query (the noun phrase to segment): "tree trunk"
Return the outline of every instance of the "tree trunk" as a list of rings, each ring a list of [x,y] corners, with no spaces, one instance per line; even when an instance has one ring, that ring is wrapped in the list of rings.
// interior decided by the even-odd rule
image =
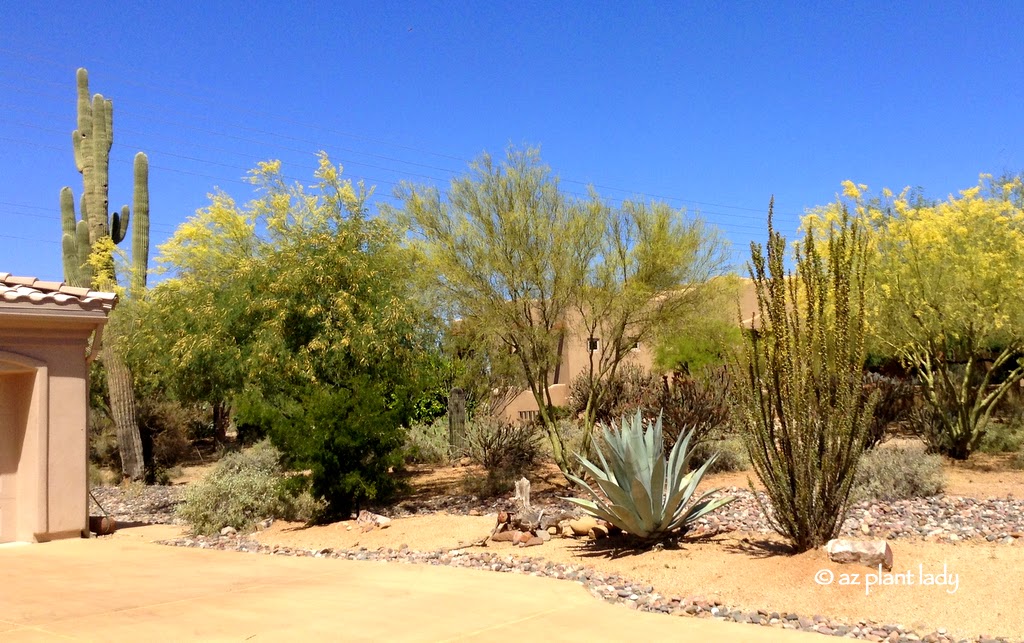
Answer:
[[[230,417],[227,406],[224,402],[218,402],[213,405],[213,420],[215,432],[215,441],[219,444],[225,444],[227,441],[227,429]]]
[[[448,401],[449,437],[449,445],[451,454],[455,459],[464,455],[467,449],[466,422],[466,395],[463,389],[456,387],[451,389]]]
[[[108,390],[110,401],[111,414],[116,428],[118,446],[122,464],[123,475],[130,480],[142,480],[144,475],[144,462],[141,436],[136,418],[134,393],[131,374],[126,364],[108,343],[103,349],[103,359],[106,369]]]

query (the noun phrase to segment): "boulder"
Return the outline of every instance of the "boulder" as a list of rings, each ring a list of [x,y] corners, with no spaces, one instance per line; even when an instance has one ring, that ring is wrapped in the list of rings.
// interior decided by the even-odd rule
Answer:
[[[893,553],[888,543],[883,540],[874,540],[868,541],[844,539],[833,539],[826,544],[825,549],[831,561],[844,564],[849,563],[857,563],[876,568],[881,565],[884,570],[891,571],[893,563]]]

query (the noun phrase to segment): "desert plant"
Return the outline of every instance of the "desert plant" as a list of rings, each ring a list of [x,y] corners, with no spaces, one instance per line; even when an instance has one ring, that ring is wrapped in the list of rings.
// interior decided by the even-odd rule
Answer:
[[[798,552],[816,548],[837,535],[843,522],[876,397],[863,398],[861,369],[865,353],[865,313],[864,298],[867,252],[863,224],[843,210],[839,218],[828,227],[826,252],[821,252],[814,229],[809,229],[795,251],[795,275],[784,268],[786,240],[772,228],[772,204],[769,208],[767,258],[761,245],[752,242],[750,272],[757,297],[760,327],[746,339],[744,386],[738,386],[740,419],[754,471],[764,486],[770,508],[763,507],[774,529],[787,538]]]
[[[571,481],[588,491],[593,499],[565,498],[593,516],[605,520],[640,540],[657,541],[685,533],[695,520],[733,501],[732,497],[710,498],[714,490],[707,492],[691,505],[695,492],[703,476],[715,461],[714,455],[699,469],[686,473],[691,455],[689,433],[673,447],[666,462],[661,418],[646,424],[639,408],[633,418],[623,417],[618,428],[603,424],[603,437],[608,456],[601,447],[596,449],[601,466],[597,466],[577,453],[576,458],[604,495],[599,494],[580,477],[570,476]]]
[[[518,424],[491,418],[475,420],[469,430],[470,454],[471,459],[489,471],[507,471],[514,476],[521,475],[537,464],[540,454],[539,435],[536,427],[532,424]]]
[[[638,408],[656,408],[660,400],[662,385],[662,380],[636,364],[625,363],[602,383],[605,389],[594,412],[596,422],[607,424],[624,415],[631,415]],[[593,382],[585,373],[571,380],[568,398],[568,409],[573,416],[580,416],[585,413]]]
[[[670,450],[684,432],[691,431],[691,448],[697,449],[702,442],[711,439],[727,425],[731,418],[731,379],[724,368],[704,370],[696,375],[676,374],[671,381],[663,381],[658,401],[662,410],[666,448]]]
[[[229,525],[242,532],[250,530],[260,521],[268,518],[309,519],[309,515],[297,515],[300,506],[310,507],[308,499],[298,502],[285,489],[285,479],[280,463],[281,453],[266,440],[245,451],[227,454],[206,478],[189,487],[177,514],[190,525],[193,533],[211,535]]]
[[[412,424],[406,435],[404,450],[404,460],[408,463],[444,464],[450,461],[449,429],[447,416],[441,416],[429,422],[417,422]]]
[[[862,395],[865,402],[874,393],[877,398],[869,424],[866,440],[869,449],[881,444],[885,440],[887,428],[893,424],[907,419],[914,405],[914,386],[910,381],[881,375],[876,373],[864,373]]]
[[[1007,422],[990,422],[987,427],[979,445],[978,450],[982,452],[995,454],[1004,453],[1014,453],[1020,451],[1024,443],[1024,424],[1018,419],[1011,419]]]
[[[945,486],[942,469],[943,460],[941,456],[927,453],[923,446],[887,446],[871,450],[865,454],[859,464],[851,496],[855,501],[868,500],[879,500],[888,501],[932,496],[942,492]]]
[[[87,70],[81,68],[76,71],[77,95],[77,126],[72,135],[75,165],[83,178],[83,191],[78,219],[75,212],[74,194],[68,186],[60,190],[62,260],[65,280],[72,286],[107,289],[115,287],[113,247],[126,237],[131,209],[126,205],[109,217],[109,166],[113,135],[113,103],[99,94],[90,97]],[[103,349],[111,415],[116,427],[123,472],[131,479],[141,479],[144,473],[143,446],[136,420],[132,376],[120,353],[114,349],[118,335],[108,331]],[[140,151],[135,155],[133,197],[135,217],[132,238],[132,271],[128,294],[132,299],[142,297],[146,284],[149,249],[149,217],[148,158]]]
[[[691,444],[691,454],[690,467],[699,467],[711,460],[711,464],[705,473],[721,473],[745,471],[751,467],[750,459],[743,441],[737,437],[718,439],[711,439],[700,442],[695,445]]]
[[[484,497],[492,497],[511,490],[516,479],[524,475],[538,463],[542,449],[538,427],[531,423],[517,424],[490,417],[476,419],[467,425],[468,450],[471,459],[477,464],[483,466],[486,472],[485,478],[473,481],[471,492]]]

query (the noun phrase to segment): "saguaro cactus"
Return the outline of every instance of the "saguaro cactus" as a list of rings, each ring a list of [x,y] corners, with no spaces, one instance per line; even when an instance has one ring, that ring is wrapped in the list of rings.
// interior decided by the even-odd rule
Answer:
[[[63,233],[62,249],[65,280],[72,285],[85,287],[94,286],[95,273],[92,267],[87,261],[92,249],[101,238],[110,237],[116,245],[125,239],[131,213],[129,206],[124,205],[120,212],[112,212],[108,218],[109,159],[113,138],[113,106],[111,101],[98,94],[89,99],[88,72],[81,67],[77,72],[78,102],[77,128],[71,133],[76,167],[83,177],[84,189],[80,204],[80,220],[76,220],[73,195],[70,187],[63,187],[60,194]],[[140,152],[134,158],[134,184],[133,203],[135,214],[135,223],[132,239],[132,260],[131,295],[139,294],[145,288],[149,247],[148,161],[145,153]],[[105,258],[103,263],[112,262],[112,257]]]
[[[108,237],[117,245],[126,237],[131,211],[127,205],[108,217],[109,157],[113,139],[113,104],[99,93],[90,98],[87,71],[81,67],[77,72],[77,126],[72,135],[75,164],[82,176],[84,189],[80,203],[80,220],[76,220],[73,193],[69,187],[62,188],[60,194],[62,221],[62,250],[65,281],[72,285],[82,287],[110,287],[99,283],[94,267],[100,265],[113,278],[114,259],[107,243],[101,251],[96,243]],[[102,358],[106,368],[111,411],[116,428],[123,472],[129,479],[141,479],[144,471],[142,444],[135,414],[135,403],[131,373],[114,346],[116,338],[108,334]],[[129,297],[140,297],[145,288],[148,264],[149,245],[148,158],[140,151],[134,158],[134,196],[135,224],[132,237],[132,269]],[[94,248],[104,253],[99,262],[89,260]]]

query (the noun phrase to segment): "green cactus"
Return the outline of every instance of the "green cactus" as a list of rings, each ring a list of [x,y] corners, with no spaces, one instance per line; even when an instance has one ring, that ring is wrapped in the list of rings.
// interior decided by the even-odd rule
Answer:
[[[108,216],[109,158],[113,135],[112,121],[113,103],[97,93],[90,101],[87,70],[80,68],[77,72],[77,127],[72,136],[75,164],[83,179],[84,189],[80,204],[80,220],[76,219],[74,197],[69,187],[62,188],[60,194],[62,225],[62,250],[65,279],[71,285],[81,287],[111,287],[96,282],[102,275],[113,275],[114,259],[108,238],[116,245],[125,239],[131,212],[127,205]],[[103,343],[103,361],[106,367],[111,416],[115,424],[123,472],[128,479],[137,480],[143,478],[145,462],[136,415],[131,372],[114,346],[118,337],[108,332]],[[132,237],[132,270],[129,298],[140,298],[145,290],[149,249],[148,159],[141,151],[134,158],[134,195],[135,224]],[[99,262],[89,260],[94,249],[101,254]]]
[[[65,280],[73,286],[92,287],[96,274],[86,261],[96,243],[102,238],[109,237],[118,245],[126,236],[131,211],[127,205],[123,206],[120,213],[112,212],[108,221],[109,156],[113,138],[113,104],[98,93],[90,99],[87,72],[83,67],[77,70],[77,129],[71,134],[76,167],[83,177],[84,189],[80,204],[80,220],[76,219],[73,195],[69,187],[62,188],[60,197],[63,235],[62,242],[63,263]],[[139,152],[134,159],[134,188],[133,203],[136,219],[132,237],[132,259],[131,296],[139,296],[145,288],[148,263],[149,243],[148,160],[145,154]],[[113,256],[103,260],[113,263]]]

